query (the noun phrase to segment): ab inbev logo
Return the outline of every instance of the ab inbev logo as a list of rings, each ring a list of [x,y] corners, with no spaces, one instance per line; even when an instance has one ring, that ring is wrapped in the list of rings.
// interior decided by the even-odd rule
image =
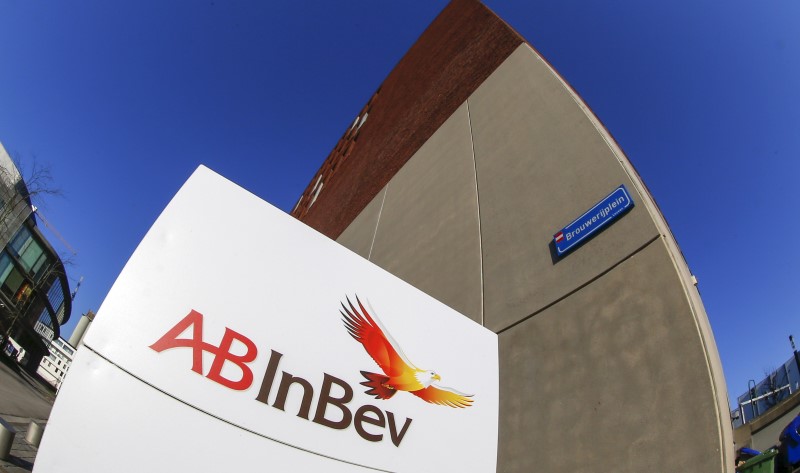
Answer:
[[[343,430],[353,424],[358,435],[370,442],[383,441],[387,429],[391,442],[399,448],[414,419],[406,418],[402,421],[393,412],[371,405],[351,406],[355,391],[346,381],[324,372],[322,384],[318,389],[319,395],[312,417],[311,412],[315,388],[307,379],[284,371],[277,377],[283,354],[273,349],[270,354],[267,366],[262,378],[256,401],[284,411],[291,386],[302,387],[302,400],[296,416],[333,429]],[[362,344],[384,373],[380,374],[361,371],[368,381],[360,383],[368,388],[365,393],[386,401],[398,391],[407,391],[430,403],[461,408],[472,405],[472,396],[435,384],[442,377],[434,371],[420,369],[412,364],[376,317],[371,315],[357,297],[358,310],[346,297],[347,305],[342,303],[344,322],[348,333]],[[191,370],[232,390],[243,391],[251,387],[255,377],[249,365],[258,358],[259,348],[250,338],[227,327],[218,346],[208,342],[203,337],[203,314],[192,309],[188,314],[149,347],[157,352],[178,348],[187,348],[192,350]],[[236,366],[241,374],[235,378],[222,375],[226,362]],[[203,365],[203,352],[213,354],[213,360],[207,373]],[[234,354],[231,350],[235,342],[245,347],[245,354]],[[277,393],[273,402],[269,404],[269,397],[277,385]],[[191,334],[189,338],[180,338],[186,331]]]
[[[201,166],[175,195],[142,240],[113,285],[85,342],[87,349],[78,355],[50,419],[55,419],[40,453],[43,471],[132,472],[136,469],[123,461],[131,446],[140,444],[152,418],[165,425],[151,440],[194,454],[176,456],[163,449],[156,452],[163,471],[249,470],[264,464],[277,471],[496,471],[499,403],[498,335],[210,170]],[[105,427],[86,431],[98,450],[88,457],[70,448],[72,431],[56,427],[74,424],[76,412],[83,413],[77,421]],[[248,248],[247,257],[205,257],[234,237],[238,248]],[[120,411],[117,400],[126,396],[142,400]],[[237,275],[229,278],[214,278],[218,274]]]

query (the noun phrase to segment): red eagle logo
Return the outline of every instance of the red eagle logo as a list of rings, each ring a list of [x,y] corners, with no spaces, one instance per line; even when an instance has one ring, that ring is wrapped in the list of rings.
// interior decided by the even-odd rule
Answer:
[[[434,384],[442,379],[439,374],[431,370],[423,370],[418,368],[408,359],[377,317],[372,317],[356,295],[357,309],[348,297],[347,304],[341,303],[343,320],[345,326],[350,335],[364,347],[367,352],[382,370],[383,374],[360,371],[367,381],[360,383],[369,388],[366,393],[378,399],[389,399],[398,391],[406,391],[430,403],[458,408],[469,407],[473,402],[472,395],[467,395],[454,389]]]

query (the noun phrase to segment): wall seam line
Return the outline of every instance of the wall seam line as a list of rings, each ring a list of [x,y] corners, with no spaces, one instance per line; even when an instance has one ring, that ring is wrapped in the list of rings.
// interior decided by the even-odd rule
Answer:
[[[498,335],[524,322],[555,305],[571,296],[596,281],[616,268],[661,238],[660,233],[650,239],[638,248],[617,262],[562,296],[549,303],[527,316],[501,329],[496,331]]]
[[[384,188],[384,194],[376,221],[375,227],[367,259],[369,261],[371,261],[371,256],[376,238],[379,224],[381,218],[386,196],[388,192],[389,183],[388,182]]]
[[[479,262],[480,288],[480,315],[481,325],[485,327],[485,309],[484,286],[484,267],[482,241],[482,232],[481,217],[477,167],[474,144],[474,140],[471,121],[471,113],[469,105],[469,98],[465,102],[466,106],[469,130],[470,134],[470,141],[475,182],[476,202],[478,225]]]

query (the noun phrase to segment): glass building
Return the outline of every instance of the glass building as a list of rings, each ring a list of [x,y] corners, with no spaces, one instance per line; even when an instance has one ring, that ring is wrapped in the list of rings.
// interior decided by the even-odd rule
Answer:
[[[38,229],[35,215],[30,197],[32,193],[4,148],[0,144],[0,244],[3,248],[0,252],[0,339],[6,352],[15,356],[22,366],[35,371],[43,357],[48,355],[51,341],[60,337],[60,328],[69,318],[71,311],[71,300],[69,286],[62,260]]]

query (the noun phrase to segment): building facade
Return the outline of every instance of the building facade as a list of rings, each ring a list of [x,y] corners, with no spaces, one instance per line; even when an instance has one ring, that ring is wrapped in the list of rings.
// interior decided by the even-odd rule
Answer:
[[[691,273],[662,214],[630,161],[588,106],[543,57],[513,29],[476,0],[455,0],[436,18],[378,88],[309,183],[291,214],[305,223],[499,334],[500,392],[498,471],[597,472],[685,471],[724,472],[733,471],[733,442],[724,377],[713,335]],[[622,184],[627,188],[635,205],[628,213],[561,257],[554,249],[554,235]]]
[[[60,337],[52,341],[50,345],[49,355],[42,359],[37,372],[44,379],[57,389],[59,389],[70,366],[76,351],[81,345],[86,332],[94,319],[95,313],[90,310],[82,315],[72,334],[68,340]]]
[[[60,327],[69,319],[71,311],[71,297],[65,268],[62,260],[38,229],[31,199],[31,192],[5,149],[0,144],[0,248],[0,336],[4,345],[12,342],[18,347],[17,360],[27,369],[35,371],[43,357],[47,356],[50,343],[60,336]]]
[[[37,373],[55,388],[59,389],[72,362],[76,348],[63,338],[59,337],[50,344],[49,354],[41,360]]]

